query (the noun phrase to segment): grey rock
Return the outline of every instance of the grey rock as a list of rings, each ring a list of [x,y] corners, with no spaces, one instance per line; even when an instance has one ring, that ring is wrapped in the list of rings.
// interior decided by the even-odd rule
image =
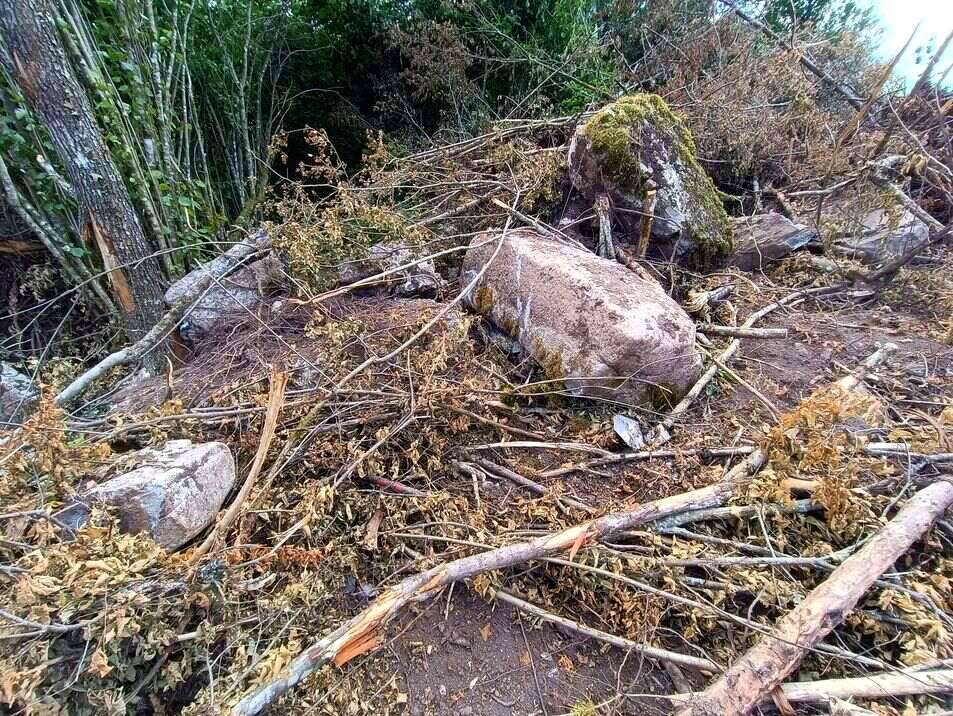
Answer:
[[[621,265],[524,228],[509,231],[496,258],[465,299],[467,304],[518,341],[541,366],[549,379],[563,382],[570,394],[611,400],[636,407],[681,398],[701,374],[702,361],[694,346],[695,326],[687,314],[655,282],[640,278]],[[493,256],[499,236],[488,232],[474,238],[464,260],[461,281],[468,285]]]
[[[6,363],[0,363],[0,430],[11,426],[3,424],[17,424],[25,418],[37,402],[39,394],[30,377],[22,373]]]
[[[630,449],[637,451],[643,449],[646,444],[641,425],[639,421],[624,415],[618,414],[613,417],[613,427],[615,432]]]
[[[84,492],[70,505],[56,514],[57,518],[76,530],[88,521],[92,508],[99,502],[117,508],[121,527],[127,533],[149,533],[158,544],[169,550],[176,550],[191,540],[213,521],[235,482],[235,462],[227,446],[218,442],[195,444],[188,440],[172,440],[162,447],[142,450],[130,457],[140,466],[130,471],[112,478]]]
[[[372,246],[365,257],[344,263],[338,267],[340,284],[349,284],[404,265],[422,257],[421,251],[417,247],[391,242]],[[385,279],[391,282],[393,293],[401,297],[434,296],[443,285],[443,280],[437,272],[432,260],[428,259],[396,272]]]
[[[839,268],[836,262],[821,256],[812,256],[810,262],[813,268],[824,273],[832,274],[837,272]]]
[[[608,196],[630,241],[637,240],[644,198],[649,187],[656,190],[655,214],[649,247],[654,254],[676,259],[689,258],[702,263],[729,253],[731,248],[731,227],[714,184],[698,163],[690,133],[678,116],[656,94],[627,95],[600,110],[588,122],[576,128],[569,150],[569,173],[573,186],[591,205],[600,194]]]
[[[275,256],[269,254],[240,268],[224,278],[219,278],[185,316],[180,327],[180,334],[187,340],[194,342],[222,323],[224,318],[231,314],[244,314],[248,311],[255,311],[271,287],[281,284],[284,276],[281,263]],[[237,264],[242,256],[248,255],[249,247],[247,241],[236,245],[218,257],[194,270],[168,288],[163,298],[170,307],[194,291],[195,284],[210,272],[217,276],[221,276]],[[267,235],[261,232],[250,240],[263,248],[267,243]]]
[[[796,223],[775,211],[748,217],[736,218],[732,220],[735,244],[733,253],[727,260],[727,265],[734,266],[746,271],[761,270],[769,263],[780,259],[818,239],[816,231],[802,224]]]
[[[857,259],[867,264],[877,264],[899,256],[912,247],[925,242],[929,235],[929,227],[920,219],[905,209],[890,211],[875,209],[863,216],[859,225],[855,229],[836,238],[833,247],[837,253],[847,257]]]

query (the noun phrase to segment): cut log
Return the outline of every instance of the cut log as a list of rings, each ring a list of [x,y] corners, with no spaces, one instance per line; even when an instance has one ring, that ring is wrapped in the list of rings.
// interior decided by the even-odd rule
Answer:
[[[780,621],[772,633],[739,658],[718,680],[678,712],[678,716],[730,716],[747,714],[771,693],[796,668],[804,654],[834,629],[854,607],[868,589],[913,543],[919,539],[953,502],[953,482],[941,480],[925,488],[912,497],[889,523],[831,574],[827,580],[812,591],[796,608]]]

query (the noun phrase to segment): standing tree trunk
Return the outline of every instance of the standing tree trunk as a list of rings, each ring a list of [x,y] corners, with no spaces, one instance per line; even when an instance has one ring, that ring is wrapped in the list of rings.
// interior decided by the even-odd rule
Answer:
[[[0,0],[0,61],[21,90],[28,104],[48,129],[51,139],[67,170],[68,177],[79,203],[85,236],[96,243],[118,303],[129,338],[134,341],[146,333],[164,314],[162,273],[160,266],[147,241],[128,193],[97,124],[90,104],[69,63],[55,27],[55,11],[49,0]],[[146,363],[147,370],[157,366],[160,355],[153,353]]]

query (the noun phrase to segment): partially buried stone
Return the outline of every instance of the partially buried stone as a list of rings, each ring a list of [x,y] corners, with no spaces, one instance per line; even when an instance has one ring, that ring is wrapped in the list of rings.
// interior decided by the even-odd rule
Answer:
[[[149,533],[159,545],[171,550],[177,549],[191,540],[213,521],[235,481],[235,467],[234,460],[227,446],[218,442],[195,444],[188,440],[172,440],[162,447],[141,450],[130,458],[140,466],[130,471],[112,478],[80,494],[72,504],[57,513],[56,518],[73,529],[78,529],[88,521],[92,510],[98,503],[116,508],[122,530],[129,533]]]
[[[553,389],[562,386],[573,395],[610,400],[633,406],[657,406],[678,400],[695,382],[702,370],[701,358],[695,348],[695,327],[689,316],[653,281],[642,279],[619,264],[527,229],[509,230],[495,259],[494,254],[501,239],[499,232],[482,233],[473,240],[464,260],[461,281],[467,286],[489,261],[488,269],[465,298],[468,304],[513,338],[540,364]]]

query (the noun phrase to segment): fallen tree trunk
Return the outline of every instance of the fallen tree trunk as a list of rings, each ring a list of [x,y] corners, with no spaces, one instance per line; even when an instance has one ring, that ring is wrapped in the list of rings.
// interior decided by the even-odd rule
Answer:
[[[826,704],[831,699],[859,699],[872,700],[903,696],[953,693],[953,669],[933,669],[924,671],[913,671],[882,673],[849,678],[820,680],[807,682],[795,682],[782,684],[780,688],[786,699],[792,703]],[[701,695],[689,694],[674,694],[671,699],[678,702],[688,702]]]
[[[723,505],[764,463],[764,453],[758,449],[726,475],[726,479],[712,486],[638,505],[629,510],[612,513],[555,533],[454,560],[405,579],[382,593],[369,607],[307,648],[287,666],[282,676],[260,687],[239,701],[232,709],[231,716],[251,716],[267,709],[283,694],[295,686],[311,673],[329,663],[342,665],[360,654],[377,648],[382,642],[382,629],[407,603],[424,601],[438,594],[447,586],[485,572],[507,568],[530,561],[565,553],[572,559],[580,548],[612,534],[683,511]]]
[[[747,714],[771,693],[796,668],[804,654],[834,629],[857,603],[867,590],[913,543],[919,539],[953,502],[953,481],[941,480],[925,488],[912,497],[889,523],[832,573],[826,581],[812,591],[796,608],[780,621],[772,633],[742,656],[713,684],[678,712],[678,716],[730,716]]]

